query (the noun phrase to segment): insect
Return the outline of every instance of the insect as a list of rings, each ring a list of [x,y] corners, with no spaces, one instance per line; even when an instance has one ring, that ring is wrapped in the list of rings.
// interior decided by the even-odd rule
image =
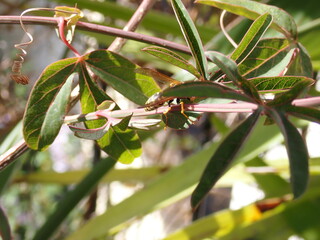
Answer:
[[[163,96],[161,92],[157,92],[149,98],[145,104],[145,109],[146,111],[150,111],[155,109],[165,104],[167,102],[170,108],[170,104],[176,100],[177,104],[183,104],[181,100],[181,98],[171,97],[167,97]],[[157,81],[162,83],[164,84],[168,84],[169,82],[169,86],[172,87],[183,83],[156,71],[148,68],[140,68],[135,71],[137,72],[146,75],[150,76]]]

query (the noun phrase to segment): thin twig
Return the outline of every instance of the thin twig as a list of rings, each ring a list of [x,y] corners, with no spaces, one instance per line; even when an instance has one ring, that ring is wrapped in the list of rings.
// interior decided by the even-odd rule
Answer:
[[[155,0],[143,0],[131,18],[123,29],[123,31],[129,31],[133,32],[135,31],[145,15],[155,2]],[[117,37],[108,48],[108,50],[115,52],[119,52],[122,47],[123,47],[127,40],[126,38],[118,37]]]

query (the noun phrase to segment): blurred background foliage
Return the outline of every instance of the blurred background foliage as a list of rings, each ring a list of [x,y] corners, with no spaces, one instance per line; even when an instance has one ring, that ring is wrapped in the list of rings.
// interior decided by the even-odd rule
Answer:
[[[237,159],[237,165],[224,176],[195,213],[191,212],[188,197],[198,180],[208,158],[216,148],[218,141],[236,124],[244,117],[240,114],[205,114],[198,124],[185,131],[163,130],[150,132],[139,131],[143,144],[143,156],[128,166],[117,164],[111,171],[109,165],[102,166],[108,174],[101,177],[98,188],[88,189],[89,196],[83,197],[78,205],[70,203],[70,212],[61,210],[63,222],[59,222],[50,229],[50,219],[57,211],[57,203],[63,201],[66,194],[86,194],[77,192],[80,184],[95,170],[97,156],[92,142],[75,138],[67,127],[61,129],[59,136],[49,150],[42,152],[28,151],[6,169],[0,173],[0,203],[3,211],[8,217],[15,239],[44,239],[53,232],[52,239],[125,239],[202,239],[206,238],[225,239],[320,239],[319,207],[320,199],[319,183],[320,152],[318,148],[320,132],[319,126],[300,121],[294,123],[300,127],[308,145],[311,157],[311,180],[308,193],[296,202],[289,202],[288,162],[279,131],[275,126],[263,127],[262,121]],[[53,28],[42,26],[28,26],[36,41],[28,49],[29,53],[23,69],[30,76],[31,84],[27,86],[17,85],[9,77],[12,62],[15,53],[13,45],[22,39],[23,33],[19,25],[1,25],[0,48],[0,153],[4,152],[21,138],[21,120],[31,87],[45,66],[57,60],[71,55],[55,34]],[[87,21],[114,27],[122,28],[134,12],[140,1],[134,0],[99,1],[75,0],[18,0],[14,1],[2,0],[0,4],[0,15],[18,15],[25,9],[35,7],[53,7],[60,5],[78,6],[84,13]],[[298,24],[299,40],[306,48],[312,59],[315,79],[319,77],[320,63],[320,14],[317,0],[301,1],[276,0],[267,3],[283,8],[292,15]],[[220,31],[219,22],[220,10],[188,1],[184,1],[207,49],[230,54],[232,47]],[[136,31],[180,43],[184,43],[183,37],[168,1],[157,1]],[[148,44],[128,41],[120,53],[142,66],[153,67],[166,74],[182,75],[176,68],[139,51]],[[100,48],[107,48],[115,37],[81,31],[76,31],[74,45],[83,53]],[[229,14],[225,20],[228,30],[236,42],[240,40],[252,21]],[[116,94],[115,99],[123,106],[128,107],[128,103]],[[313,94],[319,96],[319,85],[314,85]],[[79,106],[75,106],[69,114],[77,114]],[[109,160],[102,155],[103,162]]]

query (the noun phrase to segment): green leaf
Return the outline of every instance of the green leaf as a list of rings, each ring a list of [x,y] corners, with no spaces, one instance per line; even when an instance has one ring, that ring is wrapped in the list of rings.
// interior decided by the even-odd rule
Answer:
[[[297,28],[294,20],[288,13],[281,9],[277,7],[268,5],[262,3],[249,0],[198,0],[195,2],[205,4],[213,6],[222,9],[226,10],[237,15],[243,16],[253,20],[263,14],[268,13],[273,17],[273,22],[271,26],[277,30],[281,32],[288,38],[293,40],[297,38]]]
[[[308,183],[309,175],[308,163],[309,159],[308,152],[307,148],[303,139],[296,127],[289,121],[283,112],[274,110],[269,111],[272,118],[277,124],[279,126],[284,137],[290,164],[290,181],[292,188],[295,199],[296,198],[302,195],[306,191]]]
[[[251,174],[254,178],[259,186],[260,189],[263,190],[264,194],[265,194],[265,198],[272,198],[281,197],[285,195],[290,193],[290,185],[285,179],[280,176],[278,172],[272,173],[265,173],[261,172],[263,173],[251,173]],[[245,166],[250,168],[251,167],[270,167],[259,157],[257,157],[247,162],[245,162]]]
[[[58,133],[63,122],[71,89],[72,78],[71,74],[74,72],[77,65],[77,58],[71,58],[58,61],[50,65],[45,69],[36,83],[30,95],[23,121],[23,133],[26,142],[31,149],[40,150],[46,149],[54,140]]]
[[[128,129],[122,129],[121,126],[111,126],[104,136],[97,140],[99,147],[115,160],[127,164],[132,162],[136,158],[140,156],[142,152],[141,148],[141,144],[138,136],[135,131]],[[91,78],[86,69],[84,65],[81,66],[80,82],[81,102],[82,112],[87,113],[96,111],[98,106],[106,100],[111,100],[97,85]],[[92,129],[96,129],[102,127],[107,122],[102,119],[101,120],[87,121],[86,124],[88,128]]]
[[[295,75],[304,76],[312,78],[313,76],[313,69],[310,57],[307,51],[303,46],[302,44],[298,43],[297,46],[295,53],[295,57],[294,58],[293,63],[291,63],[286,75]]]
[[[261,214],[257,207],[253,204],[235,211],[226,209],[203,217],[193,222],[189,225],[165,237],[163,240],[182,240],[211,239],[213,239],[209,237],[215,236],[214,240],[215,239],[220,239],[220,237],[233,230],[237,226],[247,225],[257,220]]]
[[[261,111],[257,110],[244,121],[236,128],[223,140],[218,148],[214,154],[211,158],[204,171],[202,175],[199,183],[193,193],[191,199],[191,204],[193,208],[196,208],[205,195],[209,192],[214,185],[230,166],[231,162],[232,162],[250,133],[258,119],[260,115]]]
[[[242,62],[252,51],[254,49],[261,38],[270,25],[272,21],[272,17],[270,14],[266,13],[256,19],[254,22],[250,27],[246,34],[241,41],[238,46],[233,52],[230,57],[233,60],[238,64]]]
[[[320,197],[320,192],[318,188],[314,188],[313,191],[306,194],[300,198],[285,204],[263,214],[262,217],[252,224],[247,224],[239,227],[237,226],[231,231],[224,236],[218,238],[222,240],[233,240],[237,239],[241,240],[250,239],[266,239],[279,240],[288,239],[293,236],[298,236],[304,239],[317,239],[320,233],[319,231],[320,227],[319,211]]]
[[[107,152],[112,158],[124,164],[131,164],[134,159],[138,157],[142,154],[141,143],[138,136],[134,130],[128,129],[124,130],[121,126],[115,125],[117,126],[111,126],[110,130],[106,134],[103,138],[98,140],[99,145],[103,151]]]
[[[142,105],[146,102],[149,97],[160,90],[156,83],[154,82],[152,78],[134,71],[139,67],[127,59],[115,53],[109,51],[103,50],[98,50],[89,53],[83,57],[87,66],[98,76],[104,81],[111,86],[117,91],[130,100],[137,104]]]
[[[270,106],[276,106],[285,105],[290,103],[294,100],[301,94],[305,92],[308,87],[314,83],[314,80],[309,78],[303,77],[296,77],[301,79],[289,90],[276,96],[274,100],[271,101],[267,104]]]
[[[297,117],[300,118],[320,124],[320,110],[315,108],[307,107],[302,107],[291,105],[285,107],[285,110],[287,113]]]
[[[202,77],[201,76],[198,70],[184,58],[172,51],[165,48],[154,46],[150,47],[147,47],[143,49],[142,50],[165,61],[169,62],[169,63],[187,71],[192,74],[198,78]]]
[[[46,220],[42,227],[38,230],[32,240],[40,240],[47,239],[56,231],[59,226],[72,210],[77,206],[80,201],[92,191],[100,180],[106,173],[112,169],[116,162],[110,158],[101,159],[94,167],[85,177],[82,181],[64,195],[64,196],[57,204],[54,211],[52,213]]]
[[[202,43],[200,37],[196,28],[193,22],[181,0],[171,0],[172,5],[177,19],[186,41],[188,45],[191,50],[193,57],[196,63],[197,68],[203,78],[206,80],[208,79],[207,62]]]
[[[289,44],[288,39],[276,38],[269,39],[261,39],[257,45],[249,55],[239,66],[239,70],[240,74],[247,78],[260,77],[268,77],[282,75],[292,60],[294,56],[295,52],[295,48]]]
[[[12,237],[10,225],[7,217],[3,209],[0,204],[0,235],[2,240],[9,240],[13,239]]]
[[[208,57],[225,73],[227,78],[230,80],[246,94],[257,102],[261,102],[260,96],[254,86],[243,77],[241,75],[238,70],[237,64],[232,60],[224,55],[217,52],[211,51],[207,53]]]
[[[260,77],[256,78],[248,79],[256,88],[260,93],[265,93],[270,92],[274,93],[281,92],[287,90],[291,88],[300,81],[304,81],[306,79],[305,77],[295,76],[278,76],[280,77],[274,76],[276,77]]]
[[[234,99],[248,102],[252,102],[252,99],[240,93],[239,93],[232,89],[216,83],[207,81],[203,82],[198,81],[196,82],[188,82],[169,88],[164,90],[161,94],[162,96],[169,97],[185,98],[192,97],[210,97],[228,99]]]
[[[29,184],[52,184],[69,185],[77,183],[81,181],[91,170],[89,169],[83,169],[81,170],[64,172],[44,171],[39,171],[26,174],[19,175],[14,178],[15,183],[25,182]],[[141,182],[146,183],[152,179],[156,178],[162,173],[163,173],[171,168],[167,166],[155,166],[151,167],[134,168],[122,169],[113,169],[108,172],[100,181],[100,183],[110,183],[114,181],[118,181],[126,183],[132,183]]]
[[[171,169],[148,184],[142,189],[120,203],[110,208],[104,213],[96,217],[91,219],[74,233],[66,238],[68,240],[81,240],[94,239],[102,236],[111,235],[126,227],[128,222],[137,217],[142,216],[150,212],[167,206],[190,195],[206,164],[209,160],[217,147],[217,143],[212,143],[210,146],[206,147],[197,153],[187,158],[182,164]],[[249,160],[270,148],[270,146],[278,145],[282,140],[280,136],[279,131],[275,125],[267,127],[263,126],[263,121],[259,121],[259,124],[249,139],[247,144],[241,152],[237,160],[239,162]]]

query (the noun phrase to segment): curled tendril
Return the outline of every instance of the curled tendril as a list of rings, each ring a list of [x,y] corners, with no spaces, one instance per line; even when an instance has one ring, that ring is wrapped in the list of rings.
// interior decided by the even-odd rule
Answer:
[[[239,47],[238,46],[238,45],[232,38],[228,33],[225,28],[224,23],[224,19],[227,12],[228,11],[224,10],[221,12],[220,19],[220,27],[223,33],[227,39],[232,45],[235,48]]]
[[[28,76],[22,74],[21,71],[22,65],[24,61],[25,56],[27,55],[27,51],[23,48],[28,46],[33,43],[33,36],[27,30],[23,22],[22,17],[27,13],[35,11],[49,11],[65,13],[78,15],[80,13],[76,11],[71,11],[59,9],[45,8],[31,8],[24,11],[20,14],[20,25],[23,30],[28,37],[29,41],[23,43],[15,44],[14,46],[18,51],[17,55],[16,53],[17,58],[14,60],[12,68],[12,74],[10,75],[11,79],[20,84],[21,84],[25,85],[29,83],[29,79]],[[70,21],[70,19],[67,20]]]

